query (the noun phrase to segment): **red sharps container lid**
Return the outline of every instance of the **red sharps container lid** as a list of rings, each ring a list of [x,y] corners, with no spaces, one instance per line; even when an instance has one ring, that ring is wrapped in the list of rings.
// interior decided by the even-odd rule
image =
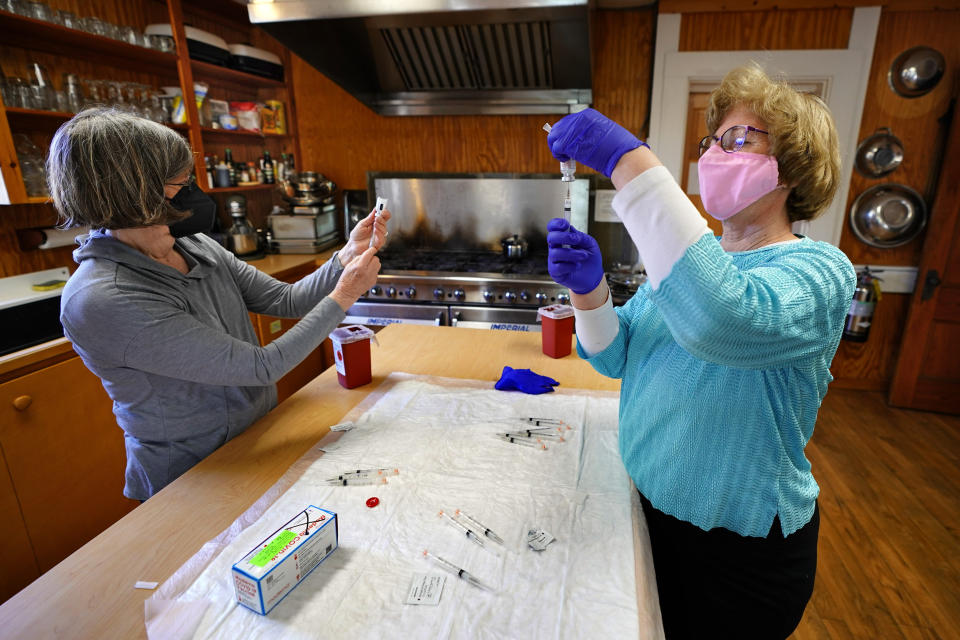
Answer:
[[[549,305],[551,306],[540,307],[538,310],[538,320],[540,316],[548,317],[557,320],[566,318],[574,315],[574,308],[570,305]]]
[[[372,338],[375,332],[371,329],[362,325],[352,325],[345,327],[337,328],[330,334],[330,338],[342,344],[346,344]]]

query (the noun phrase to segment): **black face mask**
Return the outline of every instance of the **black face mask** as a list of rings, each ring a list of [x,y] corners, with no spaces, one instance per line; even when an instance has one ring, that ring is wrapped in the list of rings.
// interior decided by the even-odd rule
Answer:
[[[169,200],[171,205],[176,209],[183,211],[192,211],[192,216],[169,225],[171,235],[175,238],[179,238],[198,233],[208,233],[212,230],[216,215],[216,202],[208,195],[203,192],[194,182],[181,188],[174,197]]]

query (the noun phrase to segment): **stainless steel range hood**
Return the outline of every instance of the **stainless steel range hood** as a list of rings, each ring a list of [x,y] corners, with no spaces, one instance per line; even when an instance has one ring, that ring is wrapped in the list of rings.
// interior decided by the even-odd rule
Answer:
[[[249,19],[376,112],[385,115],[487,114],[563,114],[581,110],[592,103],[589,0],[287,0],[254,0],[248,5]]]

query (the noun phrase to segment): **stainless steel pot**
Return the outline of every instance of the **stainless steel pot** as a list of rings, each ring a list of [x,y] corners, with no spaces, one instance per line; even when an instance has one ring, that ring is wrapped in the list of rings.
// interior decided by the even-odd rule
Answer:
[[[927,94],[937,85],[944,75],[945,67],[945,57],[938,51],[928,46],[918,46],[906,50],[897,56],[888,72],[888,82],[891,88],[897,95],[907,98],[916,98]]]
[[[527,253],[528,245],[527,241],[516,233],[501,240],[503,255],[507,260],[519,260],[525,257]]]
[[[856,153],[855,165],[858,171],[866,177],[875,178],[883,177],[898,168],[902,162],[904,154],[902,142],[886,127],[875,130],[876,132],[861,142]]]
[[[926,205],[921,195],[908,186],[896,183],[888,183],[874,186],[859,195],[851,207],[849,216],[851,227],[857,237],[866,244],[880,248],[896,247],[912,240],[921,232],[927,221]]]

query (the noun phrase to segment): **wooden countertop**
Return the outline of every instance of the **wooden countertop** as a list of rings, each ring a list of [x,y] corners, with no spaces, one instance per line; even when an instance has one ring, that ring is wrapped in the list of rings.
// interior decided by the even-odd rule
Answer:
[[[145,638],[144,603],[152,592],[132,587],[139,580],[163,582],[192,555],[234,521],[341,418],[394,371],[496,381],[504,365],[527,368],[559,380],[564,388],[619,390],[619,381],[602,377],[574,354],[555,361],[541,353],[539,333],[518,332],[391,324],[378,333],[379,346],[372,347],[373,383],[351,390],[341,388],[331,367],[247,430],[31,584],[0,607],[0,629],[9,637]]]
[[[60,338],[55,340],[5,355],[0,357],[0,382],[74,356],[72,346],[66,338]],[[283,273],[297,270],[307,265],[319,266],[326,262],[341,246],[338,246],[318,254],[272,254],[260,259],[249,261],[251,265],[272,276],[282,278]]]

